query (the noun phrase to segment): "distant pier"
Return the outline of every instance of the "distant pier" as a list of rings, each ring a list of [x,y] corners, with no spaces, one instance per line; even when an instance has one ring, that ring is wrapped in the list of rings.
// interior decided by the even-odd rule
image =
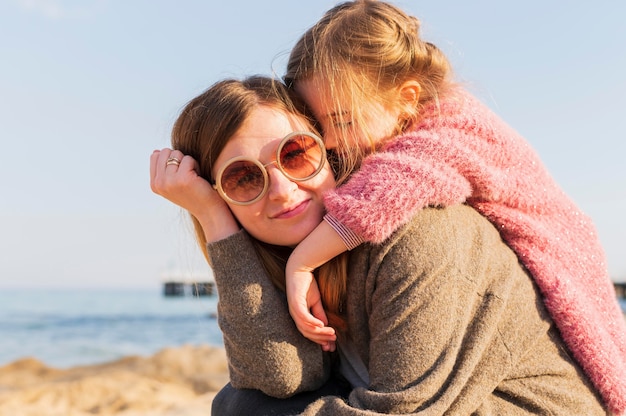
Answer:
[[[196,265],[198,266],[184,269],[172,267],[162,273],[160,280],[162,283],[162,294],[166,297],[183,297],[187,296],[198,297],[212,296],[217,294],[217,289],[213,275],[212,270],[204,265]]]
[[[217,294],[215,283],[211,281],[203,282],[170,281],[163,282],[163,295],[169,297],[192,296],[196,297],[201,296],[211,296]]]
[[[626,282],[613,282],[617,298],[626,299]]]
[[[189,281],[165,281],[163,284],[163,295],[168,297],[187,296],[212,296],[217,294],[217,290],[214,282],[212,281],[197,282]],[[613,282],[617,298],[626,299],[626,282]]]

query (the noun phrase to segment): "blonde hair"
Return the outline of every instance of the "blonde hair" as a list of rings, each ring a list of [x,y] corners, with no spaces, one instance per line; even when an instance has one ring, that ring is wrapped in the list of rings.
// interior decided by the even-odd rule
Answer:
[[[361,108],[375,102],[390,106],[398,105],[398,95],[393,91],[408,80],[416,80],[421,88],[418,105],[411,114],[402,114],[403,119],[398,121],[397,133],[401,133],[418,120],[420,109],[428,102],[437,99],[450,83],[451,69],[448,59],[436,46],[421,39],[419,33],[420,21],[387,2],[372,0],[356,0],[342,3],[329,10],[321,19],[302,36],[291,51],[284,80],[291,89],[299,81],[314,77],[327,86],[335,102],[335,110],[341,112],[340,101],[351,103],[352,117],[360,129],[359,133],[369,140],[371,149],[360,149],[344,134],[338,144],[339,150],[345,163],[337,181],[342,181],[360,162],[366,153],[374,149],[376,141],[367,130]]]
[[[212,183],[211,174],[215,161],[231,138],[247,119],[252,111],[260,105],[266,105],[288,114],[293,114],[305,118],[301,111],[301,104],[281,82],[268,77],[254,76],[243,80],[229,79],[218,82],[198,96],[188,102],[175,122],[172,131],[171,142],[173,148],[193,157],[199,165],[199,175]],[[330,320],[335,328],[343,328],[345,325],[342,317],[347,269],[347,256],[339,256],[318,269],[317,276],[318,282],[324,305]],[[256,252],[273,284],[281,290],[285,291],[285,269],[286,261],[291,252],[290,248],[268,244],[251,237]],[[201,225],[197,219],[191,215],[197,242],[208,261],[206,249],[207,241]]]

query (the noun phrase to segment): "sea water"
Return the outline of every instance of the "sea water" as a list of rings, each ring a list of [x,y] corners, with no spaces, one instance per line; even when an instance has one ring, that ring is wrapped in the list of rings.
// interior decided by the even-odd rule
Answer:
[[[71,366],[96,364],[113,360],[129,355],[148,356],[163,348],[188,344],[223,346],[222,337],[216,321],[217,296],[202,296],[164,297],[160,288],[151,290],[0,290],[0,366],[25,357],[34,357],[53,367],[66,368]],[[626,312],[626,300],[620,299],[620,304]]]
[[[217,296],[199,296],[164,297],[160,289],[150,290],[30,290],[0,289],[0,366],[25,357],[34,357],[53,367],[66,368],[71,366],[96,364],[113,360],[129,355],[150,355],[163,348],[188,344],[222,346],[222,337],[216,321]]]

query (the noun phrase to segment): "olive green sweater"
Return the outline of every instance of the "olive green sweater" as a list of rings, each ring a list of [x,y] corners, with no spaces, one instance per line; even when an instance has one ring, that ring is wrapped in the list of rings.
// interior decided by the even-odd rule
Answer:
[[[530,414],[561,415],[606,415],[597,395],[580,369],[571,358],[545,310],[537,290],[511,250],[502,242],[496,229],[472,208],[463,205],[442,209],[425,209],[381,245],[364,245],[352,251],[348,281],[347,317],[350,339],[369,373],[369,388],[356,387],[347,402],[337,397],[325,397],[310,405],[304,415],[363,415],[386,414],[453,415],[503,415]],[[328,358],[318,347],[300,336],[289,316],[284,295],[275,289],[264,275],[244,232],[208,246],[219,294],[219,319],[228,356],[232,385],[237,388],[254,388],[276,397],[287,397],[299,391],[314,389],[328,377]]]

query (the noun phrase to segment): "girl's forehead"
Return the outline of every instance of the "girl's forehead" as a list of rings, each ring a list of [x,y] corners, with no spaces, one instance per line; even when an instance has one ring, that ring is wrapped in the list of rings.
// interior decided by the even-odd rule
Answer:
[[[312,78],[300,81],[295,86],[296,91],[305,101],[309,107],[320,121],[324,119],[348,112],[352,111],[352,97],[345,94],[341,88],[332,89],[321,78],[313,77]]]

